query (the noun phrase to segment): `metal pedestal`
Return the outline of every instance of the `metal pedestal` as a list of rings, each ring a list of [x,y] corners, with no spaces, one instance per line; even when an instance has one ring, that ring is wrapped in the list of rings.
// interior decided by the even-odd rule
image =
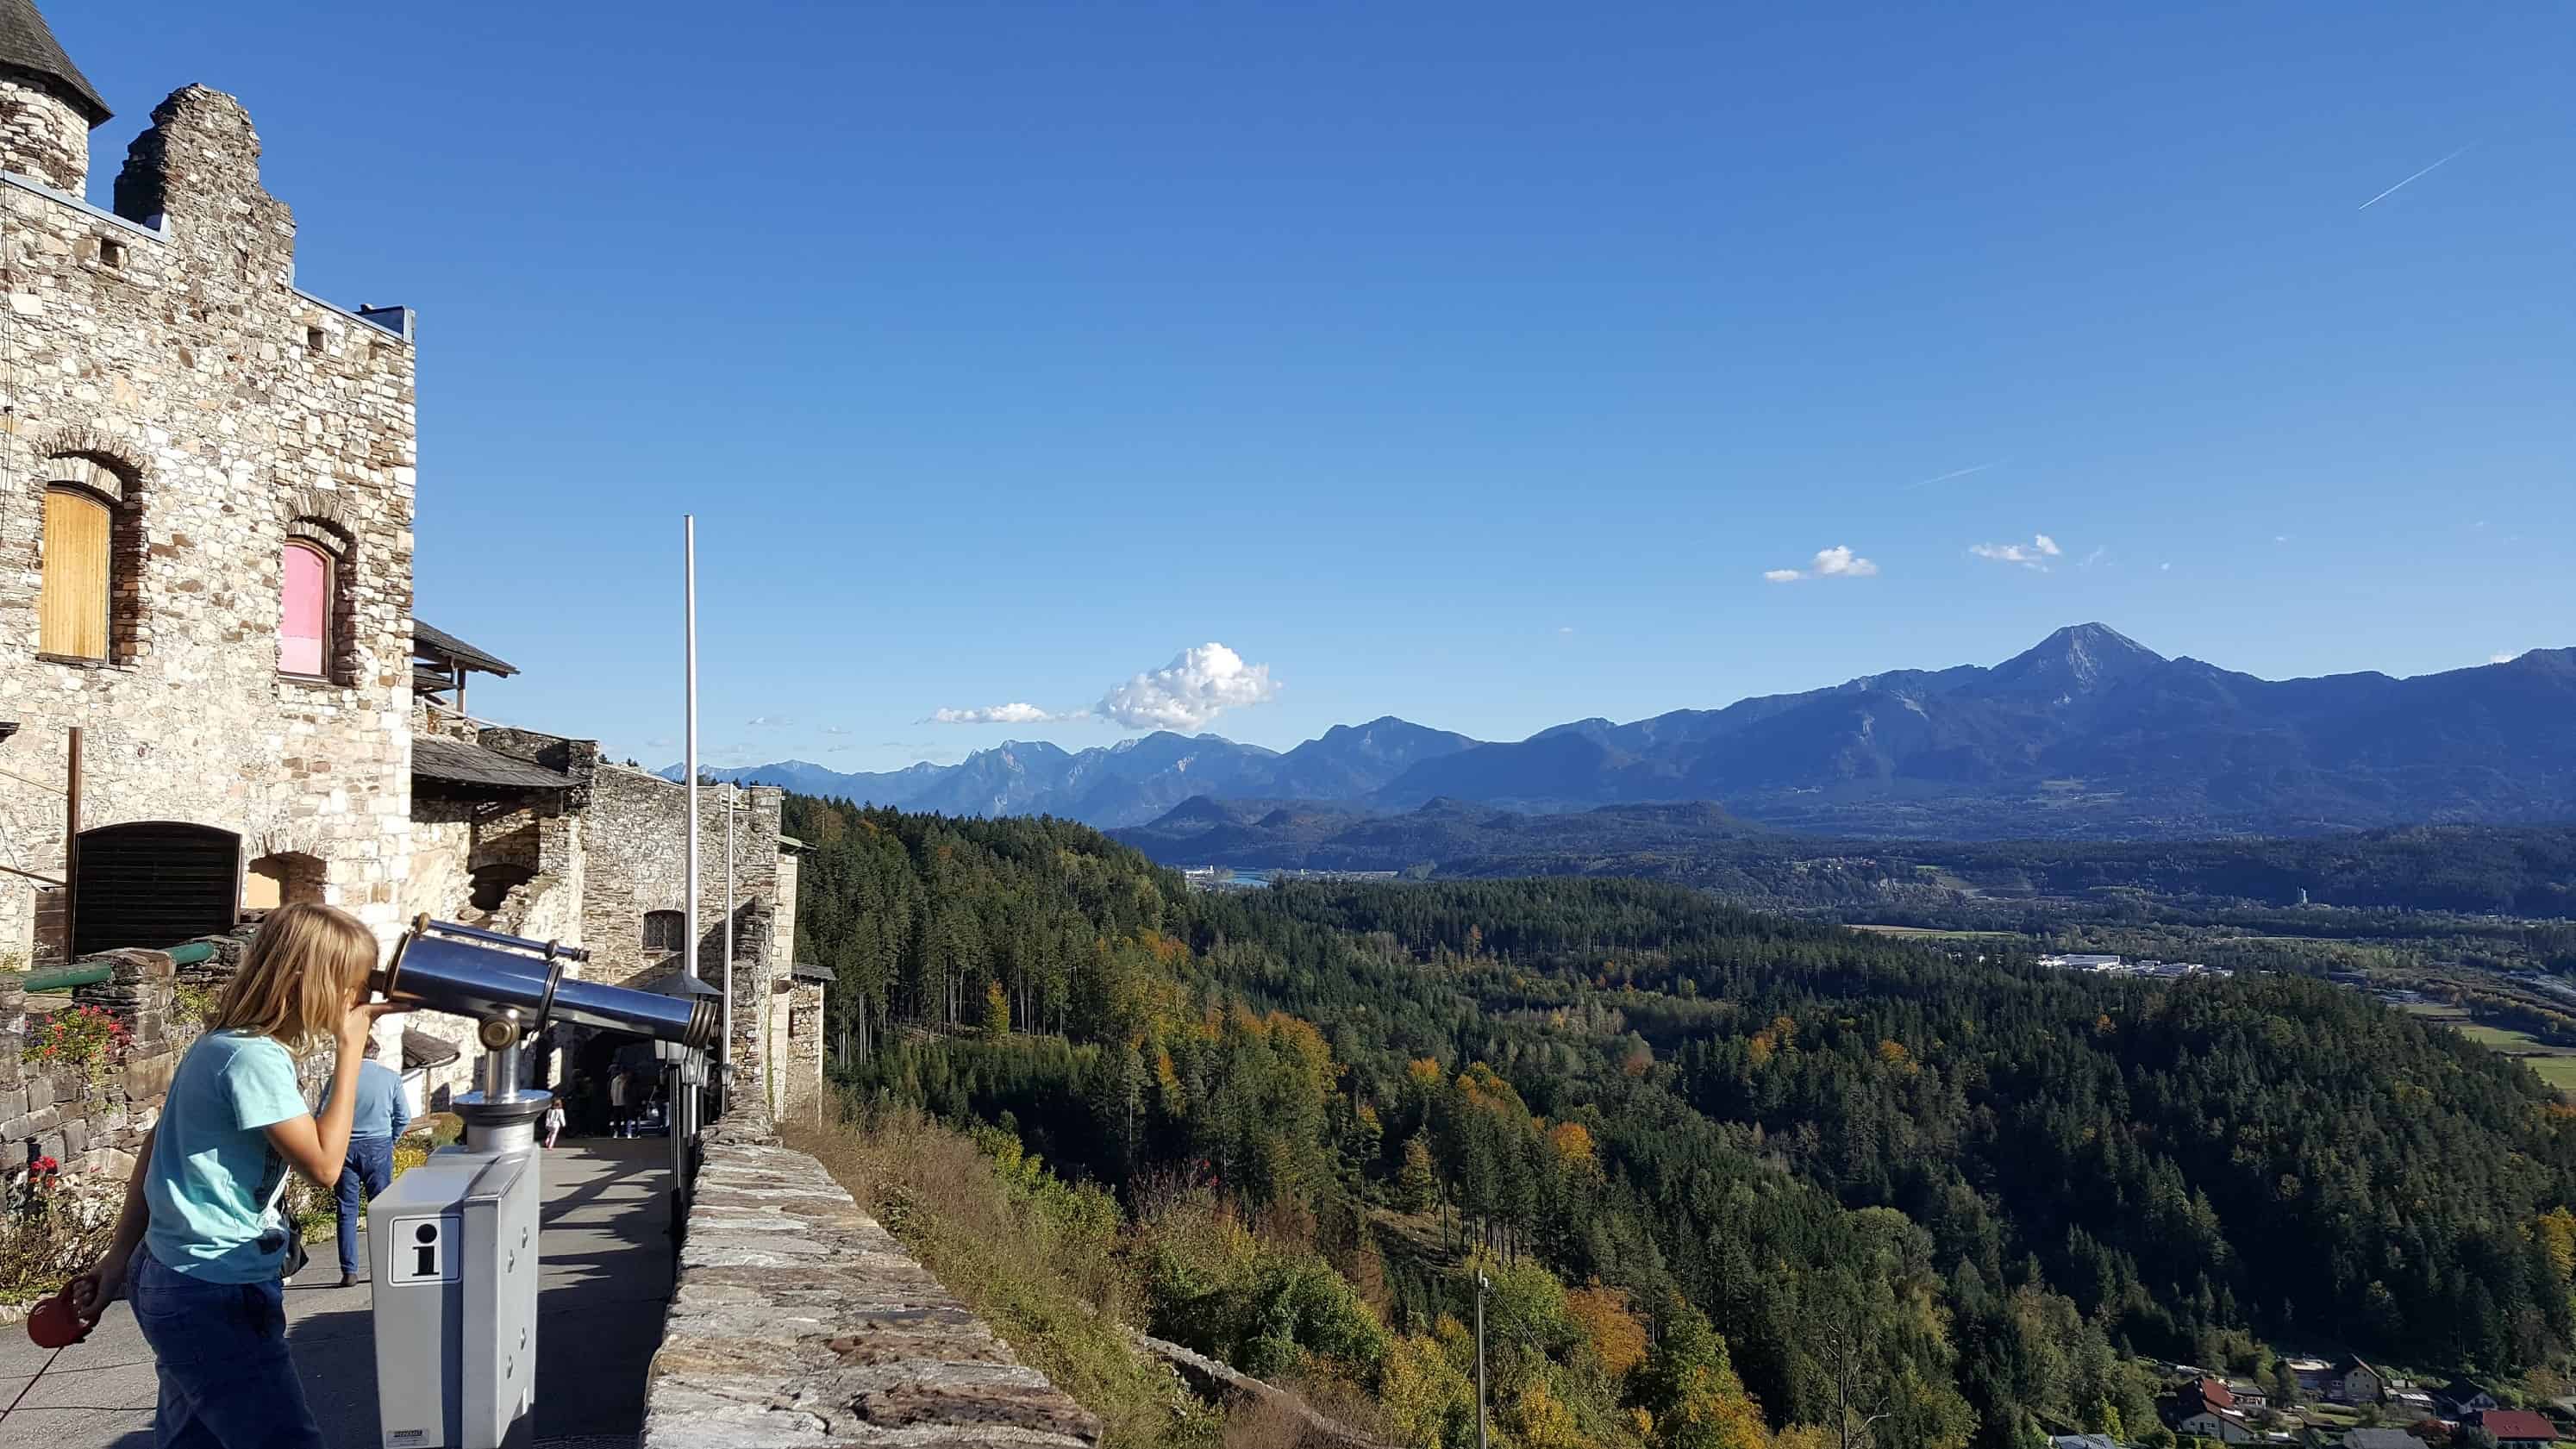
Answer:
[[[485,1057],[483,1089],[458,1100],[454,1108],[465,1123],[465,1138],[397,1179],[369,1208],[369,1245],[382,1449],[498,1449],[530,1443],[537,1351],[542,1184],[536,1126],[552,1094],[517,1088],[516,1021],[510,1022],[511,1046]]]

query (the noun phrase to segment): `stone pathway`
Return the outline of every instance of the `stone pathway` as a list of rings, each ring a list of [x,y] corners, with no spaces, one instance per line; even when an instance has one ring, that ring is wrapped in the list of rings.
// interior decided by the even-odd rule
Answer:
[[[546,1157],[536,1439],[598,1449],[633,1444],[642,1423],[647,1368],[659,1342],[671,1287],[667,1140],[571,1140]],[[0,1407],[20,1401],[0,1422],[0,1449],[148,1449],[157,1387],[150,1353],[124,1303],[113,1306],[87,1341],[63,1351],[51,1364],[18,1325],[0,1326]],[[326,1442],[335,1445],[377,1444],[373,1340],[367,1288],[338,1289],[336,1248],[327,1241],[313,1245],[314,1260],[286,1291],[290,1341]]]

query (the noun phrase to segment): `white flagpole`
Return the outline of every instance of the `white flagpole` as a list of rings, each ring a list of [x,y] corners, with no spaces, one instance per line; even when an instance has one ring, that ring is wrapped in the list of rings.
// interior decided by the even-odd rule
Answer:
[[[731,1047],[733,1039],[733,967],[736,897],[735,858],[735,821],[737,786],[729,780],[725,805],[726,820],[725,843],[726,860],[723,950],[722,955],[722,1037],[719,1052],[720,1080],[729,1097],[731,1083]]]
[[[698,983],[697,956],[699,937],[699,750],[694,515],[684,515],[684,595],[686,835],[684,846],[684,935],[681,989],[694,999]],[[686,1203],[687,1147],[684,1104],[688,1089],[678,1071],[671,1076],[667,1113],[678,1203]]]

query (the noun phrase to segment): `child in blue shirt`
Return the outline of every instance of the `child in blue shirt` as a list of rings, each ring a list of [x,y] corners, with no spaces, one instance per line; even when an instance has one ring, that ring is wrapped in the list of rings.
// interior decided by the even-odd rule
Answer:
[[[112,1244],[99,1265],[73,1282],[74,1311],[93,1322],[122,1289],[132,1298],[137,1323],[156,1356],[160,1386],[155,1443],[164,1446],[289,1446],[318,1449],[323,1443],[287,1349],[280,1274],[290,1228],[275,1211],[288,1169],[323,1186],[337,1184],[351,1137],[359,1068],[376,1018],[405,1006],[365,1003],[378,943],[357,919],[330,907],[298,903],[273,912],[252,942],[205,1035],[192,1046],[174,1075],[161,1117],[141,1149]],[[333,1089],[319,1118],[305,1108],[293,1054],[326,1039],[337,1044]]]

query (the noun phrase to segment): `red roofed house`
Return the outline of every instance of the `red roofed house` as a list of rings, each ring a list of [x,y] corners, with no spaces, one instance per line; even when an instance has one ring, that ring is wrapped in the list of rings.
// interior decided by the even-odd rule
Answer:
[[[2213,1377],[2202,1377],[2187,1384],[2178,1392],[2171,1410],[2176,1432],[2229,1444],[2252,1444],[2261,1437],[2249,1419],[2235,1407],[2235,1397],[2223,1382]]]
[[[2493,1409],[2470,1414],[2464,1419],[2469,1427],[2482,1430],[2495,1440],[2499,1449],[2552,1449],[2560,1437],[2555,1427],[2543,1414],[2526,1410]]]

